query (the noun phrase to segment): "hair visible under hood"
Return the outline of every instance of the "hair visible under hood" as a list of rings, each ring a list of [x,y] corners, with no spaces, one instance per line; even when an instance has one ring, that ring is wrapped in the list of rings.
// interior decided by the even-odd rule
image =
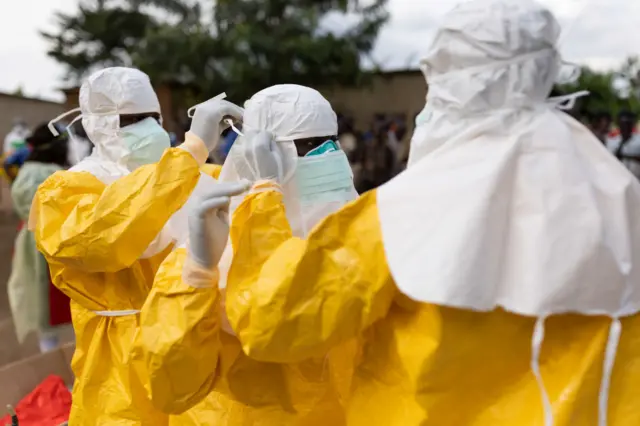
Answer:
[[[35,162],[56,164],[62,167],[67,167],[68,149],[68,138],[66,133],[62,133],[58,136],[53,136],[48,127],[48,123],[43,123],[36,128],[32,135],[25,140],[32,150],[24,162]]]

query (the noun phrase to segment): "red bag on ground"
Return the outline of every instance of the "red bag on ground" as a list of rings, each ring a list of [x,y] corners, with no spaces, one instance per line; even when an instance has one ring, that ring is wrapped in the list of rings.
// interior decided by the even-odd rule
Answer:
[[[39,385],[17,405],[16,410],[20,426],[58,426],[62,423],[68,421],[71,407],[71,394],[67,388],[62,378],[53,375],[48,377]],[[11,416],[8,415],[0,419],[0,425],[11,424]],[[5,384],[7,387],[11,384]]]

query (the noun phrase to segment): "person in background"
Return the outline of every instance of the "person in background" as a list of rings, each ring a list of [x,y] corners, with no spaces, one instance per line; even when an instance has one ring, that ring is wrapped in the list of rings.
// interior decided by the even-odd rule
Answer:
[[[26,226],[22,226],[16,238],[11,273],[7,286],[14,325],[18,340],[21,344],[30,332],[38,332],[41,353],[50,351],[58,347],[58,337],[56,331],[51,325],[51,317],[70,319],[69,299],[65,297],[56,297],[56,303],[51,303],[51,292],[58,290],[51,286],[47,262],[41,253],[37,250],[33,232],[29,231]],[[54,173],[67,167],[68,140],[66,136],[53,137],[46,123],[42,123],[26,141],[29,147],[28,155],[11,188],[11,194],[14,208],[23,222],[28,220],[34,196],[39,185]]]
[[[615,155],[636,178],[640,179],[640,136],[635,131],[638,117],[635,113],[628,111],[621,111],[618,116],[618,122],[619,134],[607,140],[607,147],[611,153]]]
[[[9,183],[13,183],[20,169],[24,163],[31,152],[31,148],[28,143],[10,153],[8,157],[4,160],[3,164],[3,168],[6,175],[9,181]]]
[[[21,118],[15,118],[14,121],[13,127],[9,133],[5,136],[3,147],[3,155],[5,158],[11,154],[15,150],[24,146],[26,139],[31,133],[26,122]]]
[[[391,128],[391,123],[383,123],[378,115],[373,127],[373,137],[363,145],[360,160],[362,167],[357,187],[358,192],[361,193],[374,189],[388,181],[394,176],[396,168],[396,153],[394,150],[398,144],[395,134]]]
[[[607,112],[597,112],[597,113],[590,115],[589,126],[590,129],[602,143],[606,145],[609,134],[610,133],[613,120],[611,115]]]
[[[640,185],[587,129],[547,99],[563,62],[557,47],[562,28],[549,10],[533,0],[473,0],[459,4],[443,18],[423,63],[430,88],[423,119],[413,135],[407,171],[325,218],[303,239],[291,234],[276,172],[282,161],[272,143],[256,138],[256,169],[265,171],[235,212],[229,229],[235,252],[226,288],[227,316],[247,355],[257,362],[289,363],[322,358],[327,351],[358,337],[362,339],[346,404],[348,425],[387,426],[639,426],[640,340]]]

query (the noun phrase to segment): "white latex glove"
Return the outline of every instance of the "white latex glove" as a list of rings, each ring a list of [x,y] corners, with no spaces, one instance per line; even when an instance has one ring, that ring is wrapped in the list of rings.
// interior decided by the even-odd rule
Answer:
[[[198,198],[199,207],[194,208],[188,219],[189,236],[188,253],[192,261],[204,270],[211,271],[217,266],[229,238],[229,230],[228,209],[230,201],[230,197],[238,195],[249,189],[250,185],[247,181],[229,183],[219,183],[208,193]]]
[[[234,156],[234,165],[239,176],[244,179],[255,182],[261,180],[272,180],[279,182],[282,177],[282,160],[280,151],[276,145],[275,137],[269,132],[264,131],[260,132],[249,132],[245,133],[240,156]]]
[[[190,131],[201,139],[205,144],[209,152],[213,151],[219,144],[221,134],[229,125],[224,123],[222,119],[230,118],[236,121],[242,120],[244,110],[240,107],[228,101],[217,99],[212,99],[197,106],[193,116]]]

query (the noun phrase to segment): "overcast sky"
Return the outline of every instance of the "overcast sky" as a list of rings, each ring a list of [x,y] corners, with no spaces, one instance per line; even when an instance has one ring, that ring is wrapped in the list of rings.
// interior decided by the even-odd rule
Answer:
[[[63,68],[54,61],[46,56],[46,45],[37,31],[53,28],[53,11],[73,12],[77,7],[78,0],[18,0],[5,7],[0,17],[0,91],[12,91],[21,86],[26,95],[60,100],[61,96],[57,90],[62,84]],[[599,68],[612,68],[630,54],[640,54],[640,0],[541,0],[555,12],[565,27],[570,29],[561,49],[566,59],[587,64]],[[381,33],[373,56],[377,62],[390,69],[413,67],[425,51],[441,16],[452,7],[453,0],[389,0],[389,8],[392,18]]]

